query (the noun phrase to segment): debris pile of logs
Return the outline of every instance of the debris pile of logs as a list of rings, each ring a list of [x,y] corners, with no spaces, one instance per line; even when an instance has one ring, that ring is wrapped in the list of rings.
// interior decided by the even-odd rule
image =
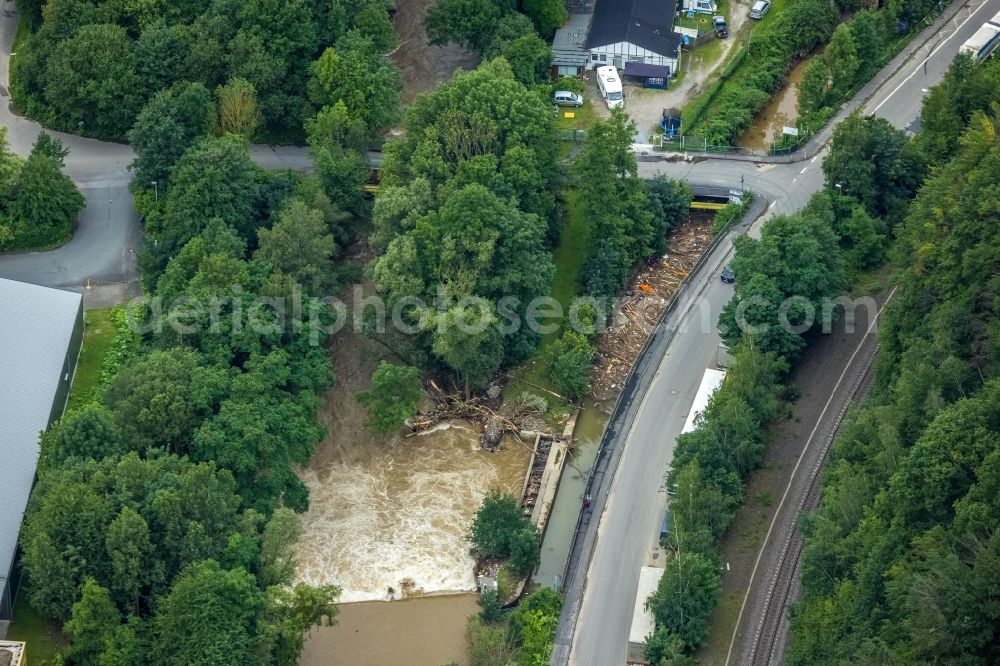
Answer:
[[[520,420],[531,415],[530,410],[520,409],[504,411],[497,411],[488,406],[484,397],[476,397],[466,400],[456,393],[447,393],[431,380],[428,391],[433,403],[431,407],[420,412],[409,422],[410,436],[429,429],[442,421],[462,419],[480,422],[482,429],[479,442],[483,448],[493,451],[497,449],[504,434],[517,434],[521,431]]]
[[[642,268],[635,277],[612,317],[608,327],[598,342],[591,384],[594,395],[602,401],[618,395],[630,369],[664,310],[684,279],[700,258],[712,240],[710,230],[713,214],[701,211],[692,211],[690,220],[671,234],[665,255]]]

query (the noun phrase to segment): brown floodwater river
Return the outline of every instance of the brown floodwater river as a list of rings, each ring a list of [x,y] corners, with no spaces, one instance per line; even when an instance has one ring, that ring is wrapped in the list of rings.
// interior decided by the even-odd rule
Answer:
[[[465,644],[465,629],[468,617],[479,610],[475,594],[463,594],[417,598],[396,602],[370,602],[341,605],[337,625],[330,627],[316,627],[310,631],[299,661],[299,666],[385,666],[394,665],[421,666],[441,666],[454,662],[464,666],[468,663]]]
[[[297,546],[298,579],[313,584],[331,583],[342,587],[341,602],[387,600],[391,587],[397,597],[407,587],[418,593],[474,590],[473,560],[467,539],[471,521],[485,494],[495,486],[520,494],[531,450],[515,438],[507,438],[496,454],[479,448],[478,430],[468,424],[454,422],[412,437],[396,437],[388,441],[340,439],[326,442],[302,477],[310,491],[310,509],[302,517],[304,532]]]
[[[810,59],[805,59],[798,63],[790,72],[785,86],[775,94],[771,101],[756,118],[752,126],[746,131],[741,139],[741,145],[746,148],[759,149],[768,149],[774,141],[780,139],[783,126],[795,126],[798,115],[797,106],[797,85],[801,81]]]

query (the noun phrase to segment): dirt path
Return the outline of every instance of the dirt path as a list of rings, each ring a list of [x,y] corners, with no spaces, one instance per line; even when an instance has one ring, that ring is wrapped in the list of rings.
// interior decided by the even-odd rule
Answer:
[[[803,459],[796,478],[804,478],[814,464],[822,464],[821,446],[834,432],[819,432],[824,428],[829,430],[840,409],[832,404],[824,413],[831,390],[861,342],[873,349],[875,344],[874,334],[864,338],[869,324],[867,311],[859,309],[853,320],[853,332],[848,332],[847,317],[841,316],[832,333],[815,338],[788,380],[800,390],[800,397],[792,407],[791,417],[771,427],[767,436],[767,446],[761,468],[753,474],[747,486],[743,502],[722,544],[721,558],[728,568],[722,579],[721,602],[711,617],[711,631],[708,642],[696,655],[701,663],[712,666],[722,666],[725,662],[730,640],[759,551],[796,465],[814,428],[819,425],[807,454],[810,459]],[[789,540],[796,538],[797,498],[790,497],[781,509],[783,518],[777,522],[768,542],[769,546],[761,559],[742,622],[741,633],[734,648],[731,664],[750,664],[742,659],[766,611],[762,600],[778,569]],[[846,377],[838,393],[841,404],[851,399],[849,392],[855,385]],[[791,495],[807,490],[796,480]],[[880,306],[888,293],[883,290],[874,297]],[[852,367],[860,364],[863,354],[859,353]]]
[[[393,62],[403,71],[404,85],[402,100],[404,105],[409,105],[417,94],[433,88],[440,83],[449,79],[457,69],[472,69],[479,63],[478,54],[455,45],[439,46],[430,46],[424,27],[424,18],[428,10],[437,0],[396,0],[396,12],[393,21],[399,46],[391,55]]]
[[[725,62],[734,46],[744,46],[750,0],[734,0],[730,5],[728,13],[729,38],[717,41],[721,43],[721,49],[708,61],[698,53],[704,49],[682,52],[682,65],[683,76],[679,85],[673,85],[667,90],[645,89],[638,85],[626,85],[624,90],[625,108],[636,123],[638,130],[637,143],[650,143],[656,134],[655,130],[664,108],[682,108],[702,91],[710,83],[715,80],[714,74]]]

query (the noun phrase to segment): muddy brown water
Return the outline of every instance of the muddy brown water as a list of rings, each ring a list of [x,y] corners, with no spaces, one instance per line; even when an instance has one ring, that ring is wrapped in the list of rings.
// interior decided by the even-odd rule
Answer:
[[[330,343],[336,385],[324,395],[318,417],[328,430],[309,465],[300,475],[310,490],[310,509],[301,516],[304,532],[296,547],[297,579],[313,583],[332,583],[342,588],[341,602],[386,600],[389,586],[398,596],[406,580],[415,594],[474,590],[473,565],[466,536],[475,512],[487,492],[496,486],[519,494],[530,459],[530,448],[514,438],[505,438],[496,454],[479,449],[477,427],[469,423],[448,423],[421,435],[378,441],[361,428],[366,413],[355,398],[357,392],[370,388],[370,378],[382,358],[401,364],[383,346],[345,327]],[[463,657],[465,617],[475,611],[474,596],[461,595],[428,597],[390,602],[341,604],[340,627],[313,630],[306,643],[302,664],[443,664]],[[414,660],[413,655],[426,655],[429,661]],[[347,291],[340,296],[351,304],[351,294]],[[367,654],[383,655],[371,661]],[[366,633],[364,626],[378,634]]]
[[[790,72],[785,86],[773,97],[771,101],[756,118],[752,126],[746,131],[741,139],[741,145],[746,148],[767,150],[775,140],[780,139],[783,126],[794,126],[798,115],[797,104],[798,84],[802,79],[810,59],[805,59],[797,64]]]
[[[477,428],[468,423],[451,423],[410,438],[396,437],[384,443],[365,438],[339,437],[328,440],[302,478],[310,490],[310,509],[302,517],[304,532],[297,546],[298,579],[313,584],[336,584],[342,588],[341,602],[381,600],[399,596],[403,588],[410,586],[417,593],[473,590],[475,585],[467,535],[473,516],[487,492],[495,486],[519,494],[531,451],[517,440],[507,438],[497,453],[479,449]]]
[[[381,666],[403,664],[410,666],[441,666],[455,662],[463,666],[467,664],[465,633],[467,618],[479,610],[474,593],[420,598],[398,602],[372,602],[342,605],[336,626],[311,629],[299,661],[299,666]]]

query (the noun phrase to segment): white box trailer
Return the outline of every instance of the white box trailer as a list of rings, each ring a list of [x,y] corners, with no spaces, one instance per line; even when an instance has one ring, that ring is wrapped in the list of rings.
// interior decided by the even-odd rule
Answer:
[[[960,52],[966,53],[979,60],[984,60],[990,56],[1000,43],[1000,11],[991,19],[978,29],[979,30],[960,47]]]
[[[713,393],[721,386],[727,371],[720,369],[710,369],[705,371],[684,425],[681,434],[692,432],[695,428],[695,423],[699,414],[705,410]]]
[[[640,569],[639,581],[629,635],[628,658],[631,663],[646,663],[643,653],[647,638],[653,631],[655,627],[654,617],[645,607],[646,600],[655,592],[665,569],[645,566]]]
[[[617,108],[623,106],[623,96],[621,80],[618,74],[617,69],[613,66],[601,66],[596,69],[598,86],[602,96],[610,109]]]

